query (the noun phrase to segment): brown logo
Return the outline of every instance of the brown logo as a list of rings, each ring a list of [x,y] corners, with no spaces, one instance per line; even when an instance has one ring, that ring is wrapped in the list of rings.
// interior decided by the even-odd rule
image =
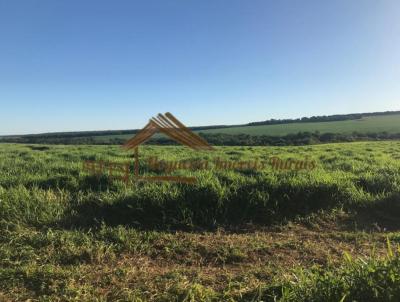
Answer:
[[[151,118],[148,124],[131,139],[126,142],[122,147],[129,150],[134,150],[135,160],[135,176],[138,180],[155,181],[169,181],[189,183],[196,183],[196,178],[192,177],[170,176],[155,176],[139,177],[139,146],[152,137],[155,133],[160,132],[166,135],[177,142],[190,148],[196,150],[209,150],[207,151],[215,150],[205,140],[193,132],[189,129],[175,117],[170,113],[168,112],[164,114],[160,114],[156,117]]]
[[[139,175],[139,146],[149,140],[152,136],[158,132],[164,134],[175,141],[194,150],[211,151],[215,149],[206,142],[203,138],[194,133],[169,112],[163,114],[159,114],[149,120],[148,124],[122,146],[125,149],[134,151],[134,180],[159,182],[164,181],[193,184],[198,180],[194,177],[176,176],[169,175],[159,176],[143,176]],[[230,161],[219,158],[212,161],[205,160],[183,161],[172,161],[158,160],[158,158],[153,156],[148,159],[148,166],[155,170],[170,173],[177,170],[205,170],[211,168],[215,169],[250,170],[263,170],[268,167],[278,171],[291,171],[312,170],[316,168],[316,162],[307,156],[305,159],[282,159],[276,156],[271,157],[268,161],[259,161],[258,159],[251,161]],[[131,163],[116,163],[92,160],[84,162],[84,169],[94,175],[100,176],[106,174],[112,179],[123,180],[126,184],[130,181],[131,171]]]
[[[155,118],[150,119],[149,123],[131,139],[126,142],[123,147],[127,149],[136,149],[139,145],[143,143],[150,138],[158,131],[168,136],[177,142],[196,150],[213,150],[213,148],[202,138],[190,130],[184,125],[175,117],[170,113],[168,112],[164,114],[166,115],[160,114]]]

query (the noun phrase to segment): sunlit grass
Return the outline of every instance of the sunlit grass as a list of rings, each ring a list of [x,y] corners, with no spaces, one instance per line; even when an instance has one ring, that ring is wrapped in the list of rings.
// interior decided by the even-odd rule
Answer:
[[[140,172],[144,175],[163,174],[149,168],[146,160],[152,155],[164,160],[199,159],[211,161],[217,157],[232,161],[267,160],[271,157],[302,159],[308,156],[317,162],[316,169],[309,171],[277,171],[268,167],[260,171],[239,171],[211,169],[198,171],[177,171],[182,175],[194,175],[198,180],[198,184],[145,183],[113,181],[106,174],[98,178],[83,171],[83,160],[101,160],[121,163],[134,161],[131,154],[116,146],[44,146],[0,144],[0,298],[14,301],[30,299],[58,301],[72,300],[87,301],[99,300],[144,301],[328,301],[399,301],[399,289],[398,226],[400,183],[400,142],[376,142],[293,147],[219,147],[212,153],[191,151],[182,147],[145,146],[140,148]],[[390,250],[385,239],[390,237]]]

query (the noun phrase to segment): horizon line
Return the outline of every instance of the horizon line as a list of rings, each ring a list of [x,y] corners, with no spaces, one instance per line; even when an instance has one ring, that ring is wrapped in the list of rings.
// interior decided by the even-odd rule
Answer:
[[[391,114],[391,113],[395,114],[400,113],[400,109],[398,110],[389,110],[381,111],[363,112],[341,113],[328,114],[320,115],[304,116],[295,118],[271,118],[260,121],[255,121],[242,124],[216,124],[208,125],[186,126],[190,129],[194,128],[207,127],[252,127],[258,125],[248,125],[252,123],[257,123],[275,120],[275,121],[296,120],[301,120],[302,118],[323,117],[341,115],[364,114],[375,114],[384,113]],[[0,138],[4,137],[21,136],[42,135],[55,134],[78,133],[91,132],[95,133],[96,132],[119,131],[127,131],[138,132],[143,128],[136,128],[134,129],[110,129],[88,130],[70,130],[50,132],[27,133],[23,134],[0,134]],[[315,123],[314,121],[310,123]]]

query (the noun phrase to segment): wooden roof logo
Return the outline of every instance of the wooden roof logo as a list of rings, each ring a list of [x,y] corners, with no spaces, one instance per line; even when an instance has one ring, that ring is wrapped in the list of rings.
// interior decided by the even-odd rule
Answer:
[[[159,132],[164,134],[179,143],[195,150],[206,150],[210,151],[215,149],[208,144],[209,143],[193,132],[182,123],[174,116],[168,112],[164,114],[159,114],[155,117],[151,118],[146,126],[141,130],[132,138],[125,143],[122,147],[126,149],[135,151],[135,175],[138,180],[157,181],[171,181],[189,183],[193,183],[197,180],[193,177],[169,176],[157,176],[139,177],[139,155],[138,148],[140,144],[142,144],[151,138],[155,133]]]
[[[168,112],[164,114],[166,115],[160,114],[155,118],[150,119],[149,123],[131,139],[126,142],[123,147],[127,149],[134,149],[138,146],[146,141],[158,131],[168,136],[172,139],[181,144],[189,147],[196,150],[213,150],[213,148],[201,137],[194,133],[183,124],[175,117],[170,113]]]

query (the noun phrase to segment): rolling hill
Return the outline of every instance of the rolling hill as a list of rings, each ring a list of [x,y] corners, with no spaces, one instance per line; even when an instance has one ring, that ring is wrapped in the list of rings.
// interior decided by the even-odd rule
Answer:
[[[398,139],[400,135],[400,111],[326,116],[286,120],[270,120],[242,125],[213,126],[191,127],[193,131],[199,133],[212,143],[218,145],[288,145],[293,144],[298,145],[325,142],[386,139]],[[76,144],[121,144],[126,140],[132,137],[138,130],[119,130],[49,133],[32,135],[10,136],[0,137],[0,142],[43,143]],[[153,143],[169,144],[171,142],[161,135],[156,133]],[[273,139],[266,140],[265,136]]]
[[[354,132],[367,133],[387,132],[390,133],[400,133],[400,114],[392,114],[394,115],[374,116],[364,117],[360,119],[339,121],[327,122],[290,123],[286,124],[250,126],[244,126],[205,130],[199,132],[208,133],[244,134],[253,135],[266,135],[279,136],[297,133],[300,132],[313,132],[318,131],[321,133],[336,133],[349,134]]]

